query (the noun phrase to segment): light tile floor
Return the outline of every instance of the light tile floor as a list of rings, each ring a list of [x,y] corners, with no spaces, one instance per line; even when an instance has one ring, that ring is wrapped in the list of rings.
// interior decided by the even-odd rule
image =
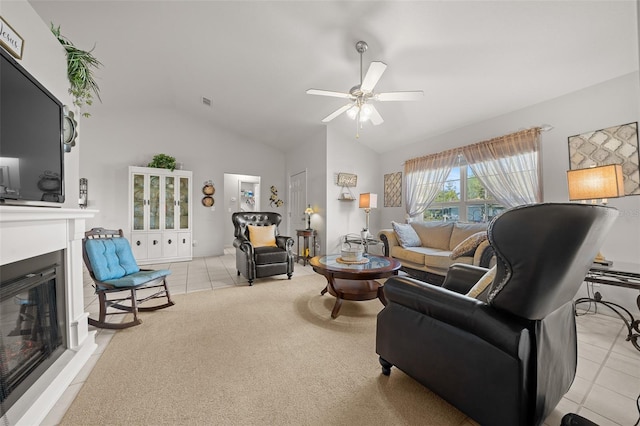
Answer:
[[[640,393],[640,353],[626,340],[626,329],[620,319],[598,314],[577,317],[579,359],[576,377],[571,388],[545,422],[545,426],[558,426],[564,414],[570,412],[577,413],[602,426],[634,425],[640,415],[636,406],[636,399]],[[172,270],[170,289],[173,294],[181,294],[239,285],[247,285],[246,278],[237,276],[235,266],[235,249],[225,249],[225,255],[216,257],[196,258],[192,261],[148,266],[154,268],[167,268]],[[42,424],[46,426],[57,425],[76,396],[114,334],[114,330],[89,328],[97,331],[96,337],[97,349],[54,407],[49,413]],[[91,279],[85,270],[85,304],[88,312],[95,315],[98,311],[97,299],[91,286]],[[295,271],[296,276],[314,274],[310,266],[298,264]],[[467,419],[459,426],[476,426],[477,422]]]

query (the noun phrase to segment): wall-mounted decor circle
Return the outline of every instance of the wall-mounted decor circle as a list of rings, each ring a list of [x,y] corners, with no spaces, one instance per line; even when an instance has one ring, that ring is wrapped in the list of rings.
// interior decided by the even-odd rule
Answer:
[[[205,184],[202,189],[203,194],[204,194],[209,196],[214,194],[215,192],[215,187],[211,184]]]
[[[202,198],[202,202],[203,206],[208,207],[210,207],[214,205],[214,201],[213,197],[209,196],[206,196]]]

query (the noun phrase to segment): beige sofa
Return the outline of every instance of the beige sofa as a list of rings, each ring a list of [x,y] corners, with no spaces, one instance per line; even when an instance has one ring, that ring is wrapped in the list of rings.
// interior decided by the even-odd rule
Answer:
[[[402,265],[401,269],[416,278],[435,284],[441,284],[450,266],[454,263],[461,263],[485,267],[489,267],[494,253],[487,239],[479,244],[473,253],[452,259],[450,256],[455,248],[469,237],[479,232],[486,231],[487,223],[430,222],[414,222],[410,224],[420,239],[421,246],[403,248],[400,244],[395,231],[391,229],[384,229],[379,232],[378,236],[384,244],[384,254],[399,260]]]

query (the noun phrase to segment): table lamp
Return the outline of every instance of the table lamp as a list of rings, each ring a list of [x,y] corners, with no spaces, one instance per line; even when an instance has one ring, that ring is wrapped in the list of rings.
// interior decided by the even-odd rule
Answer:
[[[310,222],[310,218],[311,216],[314,212],[310,205],[310,203],[307,208],[306,208],[304,212],[307,217],[307,228],[305,229],[309,230],[311,229]]]
[[[359,208],[365,209],[366,219],[366,226],[364,230],[368,235],[369,229],[369,218],[370,212],[372,208],[377,208],[377,194],[371,193],[364,193],[359,195]]]
[[[615,198],[624,196],[624,186],[623,181],[622,168],[620,164],[613,164],[601,166],[567,171],[567,176],[569,195],[569,201],[575,201],[579,200],[585,203],[589,200],[593,204],[597,204],[597,199],[601,199],[601,204],[606,205],[609,198]],[[593,262],[606,265],[612,265],[611,261],[605,259],[599,251]]]
[[[624,191],[622,169],[621,164],[612,164],[608,165],[567,171],[567,175],[569,195],[569,200],[573,201],[578,200],[585,202],[590,199],[593,204],[597,203],[597,199],[602,199],[602,204],[607,204],[609,198],[624,197]]]

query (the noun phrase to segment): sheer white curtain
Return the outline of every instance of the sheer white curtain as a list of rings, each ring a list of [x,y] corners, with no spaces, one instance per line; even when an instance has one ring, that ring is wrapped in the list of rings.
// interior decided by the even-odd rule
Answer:
[[[534,128],[471,145],[462,148],[464,156],[474,173],[489,192],[502,204],[508,207],[513,207],[542,201],[542,190],[539,155],[540,151],[540,128]]]
[[[458,154],[457,150],[451,150],[440,153],[407,160],[404,166],[404,172],[406,185],[405,200],[407,219],[408,220],[422,213],[435,198],[438,193],[442,188],[445,180],[449,174]]]

